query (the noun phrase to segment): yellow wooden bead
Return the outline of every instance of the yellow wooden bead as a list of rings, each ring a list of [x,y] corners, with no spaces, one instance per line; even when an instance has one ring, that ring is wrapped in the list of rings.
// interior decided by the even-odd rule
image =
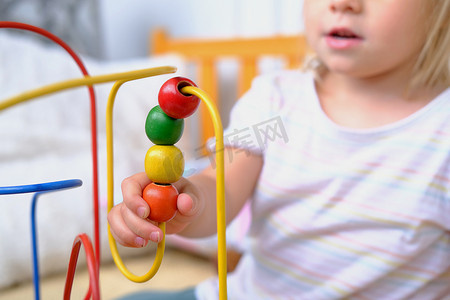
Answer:
[[[175,182],[180,179],[184,171],[184,158],[182,153],[180,149],[175,146],[171,145],[155,145],[150,148],[147,152],[145,159],[145,171],[149,179],[157,183],[171,183]]]

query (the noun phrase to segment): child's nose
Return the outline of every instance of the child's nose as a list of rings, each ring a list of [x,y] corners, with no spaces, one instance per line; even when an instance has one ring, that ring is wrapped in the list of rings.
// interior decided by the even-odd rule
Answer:
[[[331,0],[330,3],[330,10],[333,12],[341,12],[360,13],[362,9],[362,1],[360,0]]]

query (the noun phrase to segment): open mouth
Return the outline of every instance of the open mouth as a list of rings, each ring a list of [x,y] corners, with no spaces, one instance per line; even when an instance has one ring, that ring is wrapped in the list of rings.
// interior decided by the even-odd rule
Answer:
[[[359,39],[361,38],[350,30],[344,28],[342,29],[335,29],[331,30],[328,34],[329,37],[340,39]]]
[[[333,49],[338,50],[344,50],[351,49],[361,44],[363,38],[350,30],[345,28],[334,28],[330,30],[326,36],[326,41],[327,45]]]

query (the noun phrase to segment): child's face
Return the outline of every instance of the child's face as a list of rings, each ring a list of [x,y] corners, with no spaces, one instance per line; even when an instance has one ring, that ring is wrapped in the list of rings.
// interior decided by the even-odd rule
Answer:
[[[408,70],[413,65],[425,39],[426,31],[426,24],[425,2],[430,0],[304,0],[304,14],[306,34],[309,43],[321,60],[331,72],[336,72],[356,77],[372,77],[401,68]]]

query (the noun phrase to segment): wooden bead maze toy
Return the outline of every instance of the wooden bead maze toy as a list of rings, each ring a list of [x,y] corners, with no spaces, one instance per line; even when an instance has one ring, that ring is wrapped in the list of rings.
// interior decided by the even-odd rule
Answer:
[[[181,151],[174,145],[181,137],[184,125],[183,119],[193,114],[201,101],[205,104],[213,123],[216,140],[215,152],[216,156],[217,214],[219,298],[223,300],[227,298],[226,283],[226,249],[225,222],[223,130],[221,120],[215,104],[204,91],[196,87],[193,82],[185,78],[175,77],[166,82],[162,87],[159,94],[159,105],[150,110],[146,122],[145,130],[148,137],[155,145],[149,149],[145,157],[145,167],[147,175],[154,182],[144,189],[144,199],[149,203],[152,212],[151,219],[159,223],[159,227],[165,232],[165,222],[169,221],[176,214],[176,198],[178,193],[171,183],[177,181],[184,172],[184,159]],[[75,237],[71,252],[64,291],[64,300],[70,298],[79,252],[82,245],[85,250],[89,274],[89,286],[85,299],[100,299],[99,278],[100,258],[98,192],[98,170],[95,96],[92,86],[100,83],[115,82],[110,92],[106,110],[107,156],[107,177],[108,213],[114,204],[113,197],[114,182],[113,177],[113,146],[112,115],[114,102],[117,92],[122,85],[129,81],[175,72],[177,68],[166,66],[137,70],[126,72],[93,76],[89,75],[80,58],[66,43],[46,30],[26,24],[13,22],[0,22],[0,28],[12,28],[30,31],[48,38],[66,50],[78,65],[84,77],[54,83],[16,95],[0,102],[0,111],[42,96],[77,87],[84,86],[88,87],[91,103],[91,127],[93,178],[94,247],[87,234],[80,234]],[[110,232],[108,224],[109,242],[113,258],[120,271],[129,279],[136,282],[143,282],[152,278],[156,273],[162,260],[165,246],[164,237],[158,245],[155,260],[149,272],[142,276],[137,276],[128,271],[119,255],[115,241]],[[0,194],[26,193],[30,192],[37,193],[33,199],[33,207],[40,193],[79,186],[83,183],[79,179],[22,186],[0,187]],[[40,299],[38,263],[34,262],[34,271],[35,299]],[[37,261],[37,243],[33,243],[34,260]],[[30,217],[34,218],[35,212],[34,208]],[[32,234],[36,230],[32,227]]]

